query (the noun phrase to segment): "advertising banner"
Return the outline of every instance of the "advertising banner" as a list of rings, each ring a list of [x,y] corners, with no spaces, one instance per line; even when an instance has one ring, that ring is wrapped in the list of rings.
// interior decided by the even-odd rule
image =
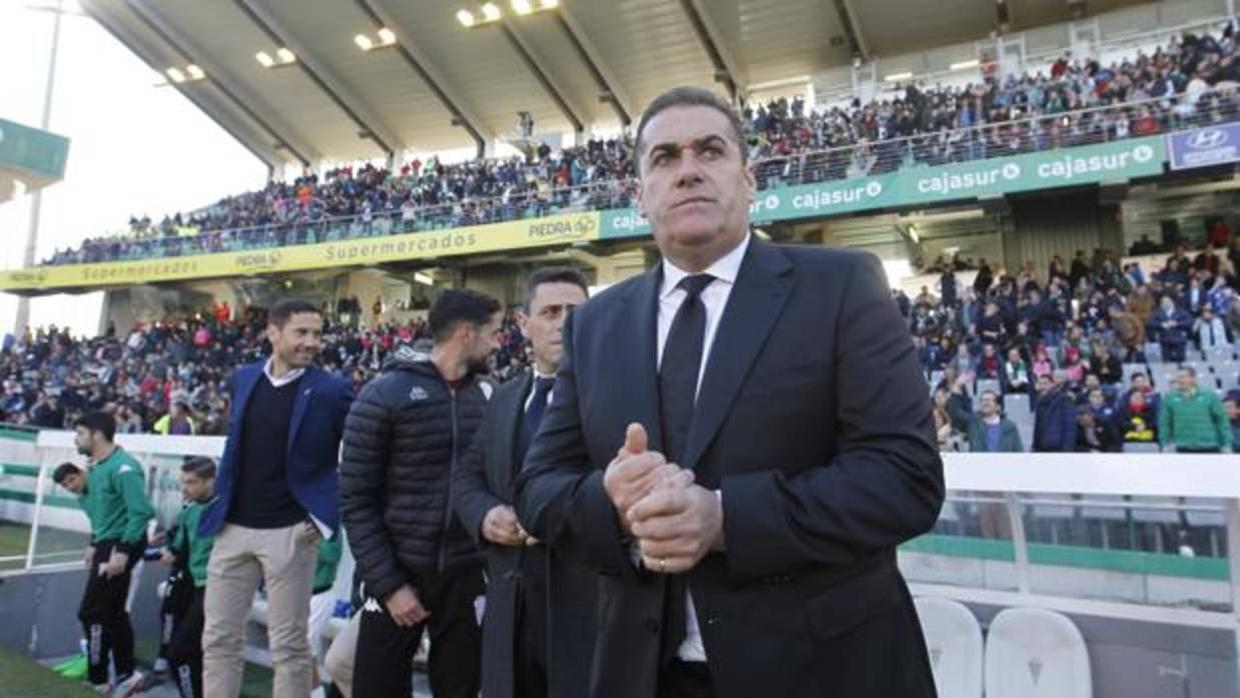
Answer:
[[[92,288],[186,279],[232,277],[267,273],[368,265],[414,259],[424,259],[568,244],[599,239],[599,212],[584,212],[572,214],[460,228],[236,252],[108,263],[46,266],[0,273],[0,290],[25,290],[45,288]]]
[[[961,201],[986,196],[1131,179],[1161,174],[1167,150],[1161,137],[1148,137],[934,167],[915,167],[890,174],[813,184],[774,188],[759,193],[750,209],[752,222],[759,223],[818,217],[872,210],[891,209],[924,204]],[[602,211],[601,239],[609,239],[650,235],[649,225],[636,209]]]
[[[1240,123],[1233,122],[1216,126],[1169,134],[1167,138],[1171,169],[1176,170],[1204,167],[1240,161]]]

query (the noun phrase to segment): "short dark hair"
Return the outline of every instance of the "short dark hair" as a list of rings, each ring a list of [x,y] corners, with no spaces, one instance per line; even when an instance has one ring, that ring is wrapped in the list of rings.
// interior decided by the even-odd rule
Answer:
[[[1130,381],[1139,378],[1149,378],[1148,374],[1142,371],[1139,371],[1132,373],[1130,377]]]
[[[525,308],[528,313],[537,288],[543,284],[560,283],[575,285],[588,295],[588,284],[584,275],[576,268],[564,266],[540,268],[531,273],[527,280],[526,289]]]
[[[202,479],[211,479],[216,477],[216,472],[217,468],[216,464],[212,459],[205,457],[188,457],[180,468],[183,473],[190,473]]]
[[[54,482],[58,485],[63,485],[64,481],[71,475],[76,474],[80,474],[84,471],[75,464],[70,462],[65,462],[56,467],[52,476]]]
[[[75,427],[82,427],[86,429],[90,432],[101,432],[109,442],[114,440],[116,428],[115,418],[111,414],[100,411],[94,411],[85,414],[76,420]]]
[[[429,312],[428,323],[430,332],[436,342],[444,341],[461,322],[468,322],[476,326],[484,324],[490,320],[492,316],[500,310],[500,303],[492,297],[470,289],[447,289],[434,300]]]
[[[322,316],[322,311],[319,306],[303,298],[284,298],[275,303],[268,312],[268,322],[278,328],[282,329],[293,315],[311,313]]]
[[[744,126],[739,115],[729,104],[716,94],[703,88],[688,86],[680,86],[662,93],[651,102],[641,116],[636,130],[635,153],[639,175],[643,141],[643,132],[649,121],[663,111],[675,107],[706,107],[716,110],[727,118],[743,163],[747,162],[748,157],[744,136]]]

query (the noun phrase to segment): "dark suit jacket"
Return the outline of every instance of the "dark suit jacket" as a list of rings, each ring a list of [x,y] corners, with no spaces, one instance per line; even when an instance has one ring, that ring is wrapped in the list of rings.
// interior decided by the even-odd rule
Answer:
[[[514,475],[521,457],[518,435],[523,423],[524,406],[534,381],[528,373],[499,387],[489,405],[486,415],[466,455],[454,473],[454,509],[465,530],[475,539],[487,561],[487,596],[483,627],[482,698],[510,698],[513,694],[514,672],[514,644],[518,642],[516,622],[518,595],[521,591],[523,556],[536,554],[546,561],[546,580],[549,611],[548,691],[551,698],[580,698],[587,690],[595,620],[597,572],[580,562],[548,554],[545,548],[529,549],[491,544],[480,535],[486,514],[495,506],[512,503]]]
[[[287,478],[292,495],[308,513],[335,531],[339,524],[337,468],[345,418],[353,398],[351,384],[311,365],[302,377],[292,412],[287,449]],[[264,379],[265,360],[238,369],[234,375],[230,428],[218,469],[214,503],[203,512],[199,526],[202,535],[215,535],[225,522],[239,465],[247,407],[257,381]]]
[[[695,470],[698,484],[721,491],[727,552],[710,554],[687,574],[716,690],[721,698],[803,696],[853,698],[934,696],[924,643],[910,597],[895,562],[895,545],[932,528],[944,496],[941,461],[937,451],[928,395],[912,344],[874,257],[850,251],[775,246],[753,239],[719,325],[697,401],[697,411],[681,465]],[[586,559],[600,569],[599,627],[589,696],[651,698],[656,694],[665,578],[635,568],[601,479],[632,421],[646,425],[652,451],[662,448],[656,369],[656,320],[661,268],[606,291],[574,312],[565,329],[565,351],[551,404],[517,483],[517,512],[525,527],[557,550]]]

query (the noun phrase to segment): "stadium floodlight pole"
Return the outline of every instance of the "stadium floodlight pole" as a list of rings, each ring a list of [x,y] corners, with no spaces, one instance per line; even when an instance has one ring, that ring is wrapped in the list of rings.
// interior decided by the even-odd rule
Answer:
[[[64,11],[63,0],[57,0],[54,11],[53,30],[48,67],[48,76],[46,81],[41,125],[42,130],[49,131],[62,18]],[[39,228],[42,198],[42,190],[36,190],[32,195],[30,216],[23,263],[25,268],[34,267]],[[24,295],[18,299],[14,336],[21,337],[30,320],[30,296]]]

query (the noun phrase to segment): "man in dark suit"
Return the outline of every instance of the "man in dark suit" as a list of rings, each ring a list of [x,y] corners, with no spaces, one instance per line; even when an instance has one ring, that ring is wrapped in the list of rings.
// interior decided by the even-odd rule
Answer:
[[[909,593],[896,566],[895,546],[932,528],[945,493],[928,398],[914,348],[874,257],[846,251],[770,245],[750,235],[748,209],[756,183],[746,164],[739,119],[727,105],[704,89],[678,88],[658,97],[641,117],[636,146],[641,185],[638,199],[664,258],[656,270],[608,289],[569,317],[552,403],[516,484],[516,512],[523,527],[558,553],[581,557],[600,569],[597,641],[588,696],[596,697],[709,696],[922,697],[935,695],[927,654]]]
[[[269,612],[268,626],[274,672],[274,698],[304,698],[312,689],[314,666],[307,627],[319,538],[334,535],[339,525],[337,472],[339,448],[352,396],[350,383],[326,373],[313,364],[321,346],[323,318],[318,305],[301,299],[284,299],[269,310],[267,334],[273,354],[265,361],[241,368],[234,375],[231,427],[219,466],[215,501],[201,514],[199,533],[216,537],[207,569],[203,640],[204,694],[213,698],[237,697],[240,692],[244,660],[245,622],[260,581],[265,582]]]
[[[487,590],[483,629],[482,694],[486,698],[544,698],[549,695],[578,698],[586,693],[592,638],[596,575],[592,570],[560,558],[550,559],[544,547],[521,528],[512,509],[512,486],[549,402],[555,398],[551,391],[562,350],[562,327],[571,310],[587,301],[587,284],[580,272],[571,268],[545,268],[534,272],[528,280],[525,310],[518,318],[522,332],[530,340],[534,361],[533,372],[510,381],[497,390],[473,444],[454,476],[455,511],[463,526],[483,550],[487,561]]]

